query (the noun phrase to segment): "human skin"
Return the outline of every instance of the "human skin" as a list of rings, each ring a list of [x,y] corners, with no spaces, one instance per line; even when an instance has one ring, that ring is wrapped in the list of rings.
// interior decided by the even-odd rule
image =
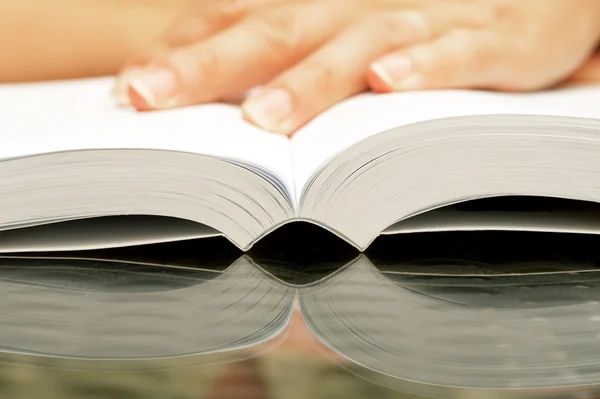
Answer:
[[[289,134],[331,105],[353,94],[370,89],[383,92],[435,88],[477,88],[518,91],[549,87],[566,79],[573,82],[600,81],[600,57],[588,59],[600,37],[600,0],[442,0],[87,0],[0,0],[0,48],[2,52],[0,82],[45,80],[119,74],[115,87],[116,100],[122,104],[133,103],[140,111],[169,108],[239,97],[252,87],[263,84],[263,89],[243,103],[245,117],[259,126],[272,131]],[[174,72],[176,89],[162,99],[148,96],[147,82],[159,66]],[[289,114],[281,119],[274,114],[283,112]],[[388,58],[388,71],[382,66]],[[343,2],[345,10],[336,10]]]
[[[190,0],[0,0],[0,82],[15,82],[73,78],[115,74],[126,59],[134,52],[150,45],[152,41],[162,33],[177,14],[183,11]]]
[[[195,2],[176,20],[158,43],[132,58],[118,80],[115,92],[121,102],[129,101],[139,110],[145,111],[178,107],[215,101],[237,96],[256,86],[263,86],[242,104],[245,117],[262,128],[289,135],[324,110],[343,99],[368,89],[378,92],[455,88],[470,88],[509,91],[529,91],[550,87],[566,79],[578,69],[594,51],[600,39],[600,0],[353,0],[205,0]]]

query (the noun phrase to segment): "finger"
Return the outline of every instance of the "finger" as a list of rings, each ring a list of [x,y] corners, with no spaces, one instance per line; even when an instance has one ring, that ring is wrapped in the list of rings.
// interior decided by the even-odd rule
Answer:
[[[600,53],[596,53],[595,55],[591,57],[588,61],[573,74],[568,80],[569,83],[600,83]]]
[[[365,6],[362,0],[330,0],[293,4],[271,9],[262,13],[254,13],[228,29],[200,43],[176,50],[147,69],[144,73],[129,81],[131,101],[138,110],[160,109],[214,101],[243,92],[265,81],[300,60],[348,23],[352,17],[358,13],[357,6]]]
[[[243,105],[244,114],[246,118],[265,129],[289,135],[325,109],[339,101],[367,88],[365,73],[371,61],[395,48],[409,44],[423,42],[441,33],[459,21],[459,14],[453,14],[451,10],[430,8],[410,11],[382,11],[369,15],[350,27],[323,47],[290,70],[278,77],[247,100]]]
[[[164,34],[155,42],[154,46],[144,52],[134,55],[129,62],[139,67],[175,48],[186,46],[228,27],[250,12],[265,6],[280,3],[288,0],[206,0],[202,1],[192,1],[188,9],[172,22]]]
[[[518,70],[517,63],[512,60],[508,46],[499,35],[492,31],[485,30],[459,29],[451,32],[431,42],[407,47],[397,50],[374,61],[369,68],[367,76],[369,87],[377,92],[456,88],[509,88],[510,77]]]
[[[214,6],[206,7],[207,2],[197,2],[204,5],[205,10],[189,9],[172,23],[165,33],[146,48],[131,55],[121,68],[115,81],[113,95],[119,105],[129,105],[129,99],[127,93],[128,80],[141,73],[151,61],[164,55],[171,49],[203,38],[225,27],[234,18],[234,14],[228,9],[217,10]]]
[[[287,1],[283,0],[206,0],[202,1],[193,1],[185,11],[173,21],[165,32],[147,48],[131,55],[122,67],[115,82],[113,94],[119,104],[129,104],[127,93],[127,81],[141,72],[153,60],[164,56],[173,49],[189,45],[205,38],[232,25],[248,13],[261,7]]]

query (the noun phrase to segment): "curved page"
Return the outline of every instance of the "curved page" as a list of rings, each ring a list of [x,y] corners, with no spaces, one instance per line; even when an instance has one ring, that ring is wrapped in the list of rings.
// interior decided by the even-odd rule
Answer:
[[[112,78],[97,78],[54,82],[0,85],[0,107],[3,111],[0,120],[0,136],[2,143],[0,150],[0,160],[63,151],[94,149],[146,149],[179,151],[203,154],[255,165],[270,172],[284,182],[286,186],[292,188],[292,170],[288,138],[268,133],[242,120],[239,107],[226,104],[211,104],[166,111],[139,113],[131,109],[117,107],[111,97],[110,92],[113,82]]]
[[[338,153],[368,137],[398,127],[424,121],[463,116],[490,115],[539,115],[590,118],[600,118],[600,85],[594,86],[570,87],[544,92],[521,94],[496,93],[468,90],[423,91],[386,94],[385,95],[368,93],[353,97],[336,105],[315,119],[294,136],[292,140],[292,148],[296,194],[300,196],[302,190],[315,171],[322,165]]]

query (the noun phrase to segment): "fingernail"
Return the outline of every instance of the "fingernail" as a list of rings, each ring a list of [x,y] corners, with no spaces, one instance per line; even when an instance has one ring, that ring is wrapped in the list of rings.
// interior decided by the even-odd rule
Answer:
[[[388,85],[393,88],[400,84],[410,73],[412,69],[412,62],[408,57],[398,54],[391,54],[384,57],[375,62],[371,66],[371,70],[381,78]]]
[[[128,90],[129,80],[134,78],[137,75],[144,71],[144,69],[139,67],[131,67],[124,70],[116,77],[114,85],[112,91],[112,95],[119,106],[127,106],[131,105],[131,103],[128,94]]]
[[[174,99],[178,86],[178,81],[174,72],[166,68],[158,67],[151,67],[127,80],[128,86],[128,95],[132,105],[139,110],[143,110],[169,108],[174,105]]]
[[[243,105],[243,109],[246,115],[249,119],[260,127],[267,130],[280,133],[288,134],[290,130],[285,123],[291,115],[293,110],[293,104],[291,96],[286,90],[280,89],[262,89],[257,92],[252,94]]]

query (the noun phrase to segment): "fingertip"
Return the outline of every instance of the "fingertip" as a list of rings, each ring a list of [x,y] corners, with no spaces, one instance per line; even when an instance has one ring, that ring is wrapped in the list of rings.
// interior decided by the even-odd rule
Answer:
[[[134,107],[137,111],[142,112],[152,110],[145,98],[132,86],[128,84],[127,89],[127,95],[130,105]]]
[[[393,91],[391,87],[385,79],[371,67],[367,72],[367,83],[371,90],[375,92],[380,94],[389,93]]]
[[[255,113],[251,111],[249,112],[247,107],[243,102],[241,106],[242,112],[242,119],[261,129],[274,134],[290,137],[294,134],[297,129],[289,125],[287,126],[282,125],[274,126],[265,124],[263,120],[255,117]]]
[[[111,94],[118,106],[128,106],[132,105],[128,93],[129,80],[133,78],[143,72],[143,68],[139,66],[131,66],[127,67],[124,67],[118,75],[116,76]]]
[[[369,85],[374,91],[383,93],[396,91],[399,87],[412,73],[414,68],[412,60],[406,55],[401,52],[395,52],[384,56],[375,61],[370,64],[367,79]]]
[[[155,66],[147,68],[142,72],[127,80],[127,94],[131,105],[139,111],[145,111],[153,109],[166,109],[184,105],[179,102],[178,97],[180,84],[174,72],[168,68]]]
[[[287,90],[276,88],[263,88],[248,97],[241,105],[242,112],[244,119],[260,128],[271,132],[289,136],[298,128],[293,124],[294,108],[293,99]]]

